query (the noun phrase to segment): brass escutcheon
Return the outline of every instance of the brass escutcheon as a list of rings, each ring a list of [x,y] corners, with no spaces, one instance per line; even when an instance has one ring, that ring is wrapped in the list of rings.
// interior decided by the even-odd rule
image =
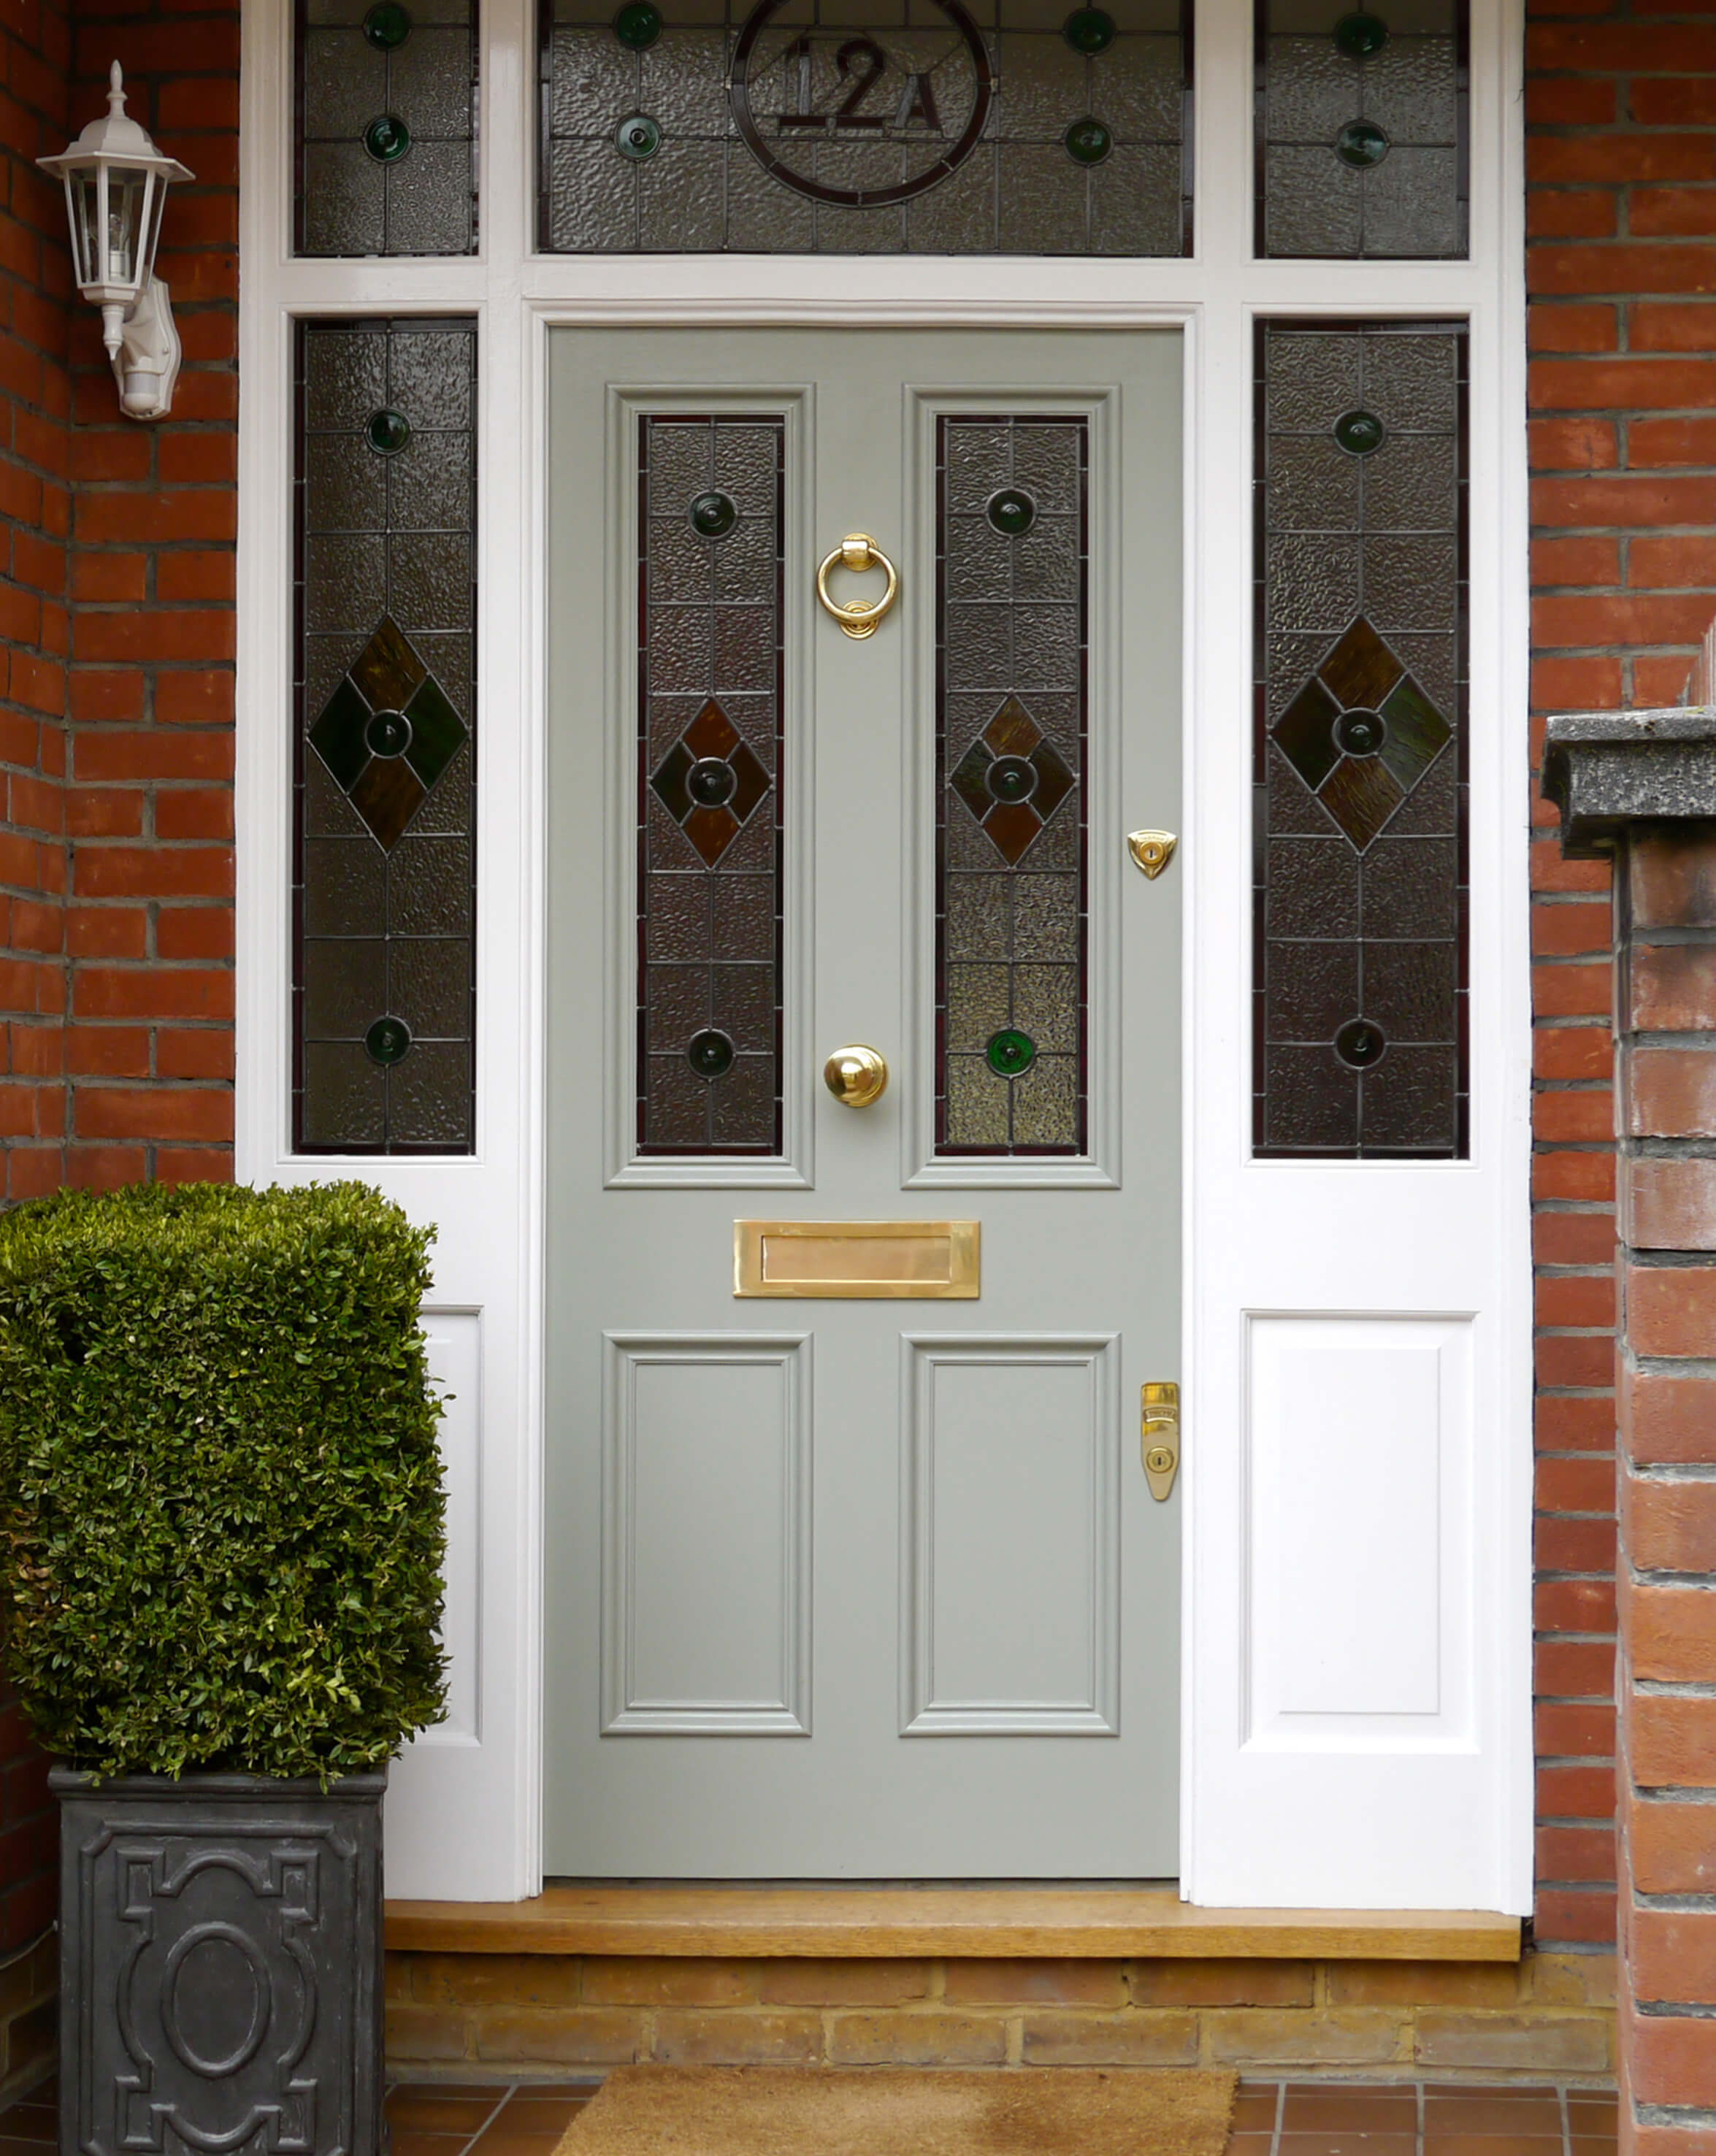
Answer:
[[[838,547],[825,555],[818,569],[816,584],[819,598],[846,636],[858,640],[871,637],[897,598],[899,580],[895,566],[866,533],[847,533]],[[877,599],[841,602],[831,596],[828,584],[829,573],[837,566],[859,574],[879,567],[886,575],[886,589]]]
[[[1128,847],[1133,861],[1147,877],[1153,880],[1161,875],[1173,858],[1178,843],[1176,834],[1167,831],[1145,829],[1128,834]]]

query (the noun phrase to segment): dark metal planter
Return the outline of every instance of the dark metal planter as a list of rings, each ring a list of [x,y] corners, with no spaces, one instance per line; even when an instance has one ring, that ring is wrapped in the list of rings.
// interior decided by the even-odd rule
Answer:
[[[146,2156],[154,2152],[277,2156],[383,2156],[382,1805],[386,1773],[348,1776],[323,1791],[317,1782],[236,1774],[121,1778],[93,1786],[88,1776],[56,1769],[50,1781],[61,1804],[60,2156]]]

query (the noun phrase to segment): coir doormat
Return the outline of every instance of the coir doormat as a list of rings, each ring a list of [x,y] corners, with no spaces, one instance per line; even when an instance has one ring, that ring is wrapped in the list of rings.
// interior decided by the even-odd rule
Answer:
[[[1223,2156],[1235,2096],[1236,2074],[1207,2071],[1046,2068],[922,2071],[905,2069],[687,2068],[645,2066],[618,2068],[564,2136],[556,2156]]]

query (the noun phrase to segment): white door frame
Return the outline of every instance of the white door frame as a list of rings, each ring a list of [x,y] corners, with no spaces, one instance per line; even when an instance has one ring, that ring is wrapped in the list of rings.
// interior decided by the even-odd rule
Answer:
[[[533,254],[536,11],[530,0],[483,0],[480,253],[456,259],[294,260],[290,257],[292,10],[285,0],[245,0],[242,124],[238,763],[238,1175],[258,1183],[357,1175],[439,1223],[429,1326],[459,1397],[446,1428],[455,1486],[450,1635],[456,1664],[455,1715],[395,1768],[388,1847],[392,1892],[444,1898],[511,1900],[541,1887],[542,1163],[547,337],[555,325],[1181,326],[1185,335],[1184,1542],[1181,1892],[1215,1906],[1472,1907],[1528,1913],[1531,1905],[1529,1019],[1524,813],[1528,625],[1521,0],[1472,0],[1471,140],[1472,254],[1463,262],[1256,262],[1252,258],[1251,0],[1200,0],[1196,29],[1195,257],[1189,260],[544,256]],[[1405,1165],[1249,1158],[1251,324],[1256,316],[1462,316],[1471,323],[1472,1147],[1469,1160]],[[290,1149],[292,322],[321,316],[470,315],[479,321],[478,1137],[467,1159],[295,1158]],[[1445,1383],[1438,1435],[1445,1491],[1468,1529],[1454,1558],[1417,1550],[1441,1568],[1441,1707],[1409,1728],[1361,1710],[1313,1716],[1295,1732],[1265,1711],[1255,1670],[1249,1500],[1284,1446],[1316,1442],[1317,1414],[1287,1427],[1259,1372],[1307,1318],[1326,1348],[1411,1338],[1461,1342],[1464,1392]],[[1435,1528],[1392,1521],[1408,1555]],[[1362,1539],[1378,1523],[1356,1510],[1333,1524]]]

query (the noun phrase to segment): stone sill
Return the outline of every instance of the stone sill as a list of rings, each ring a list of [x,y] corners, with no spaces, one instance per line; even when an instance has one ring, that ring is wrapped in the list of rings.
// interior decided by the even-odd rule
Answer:
[[[1020,1886],[966,1887],[552,1885],[534,1900],[510,1903],[389,1901],[384,1935],[389,1950],[420,1953],[741,1958],[1215,1958],[1518,1962],[1523,1948],[1520,1920],[1492,1912],[1207,1909],[1184,1905],[1171,1889]]]

